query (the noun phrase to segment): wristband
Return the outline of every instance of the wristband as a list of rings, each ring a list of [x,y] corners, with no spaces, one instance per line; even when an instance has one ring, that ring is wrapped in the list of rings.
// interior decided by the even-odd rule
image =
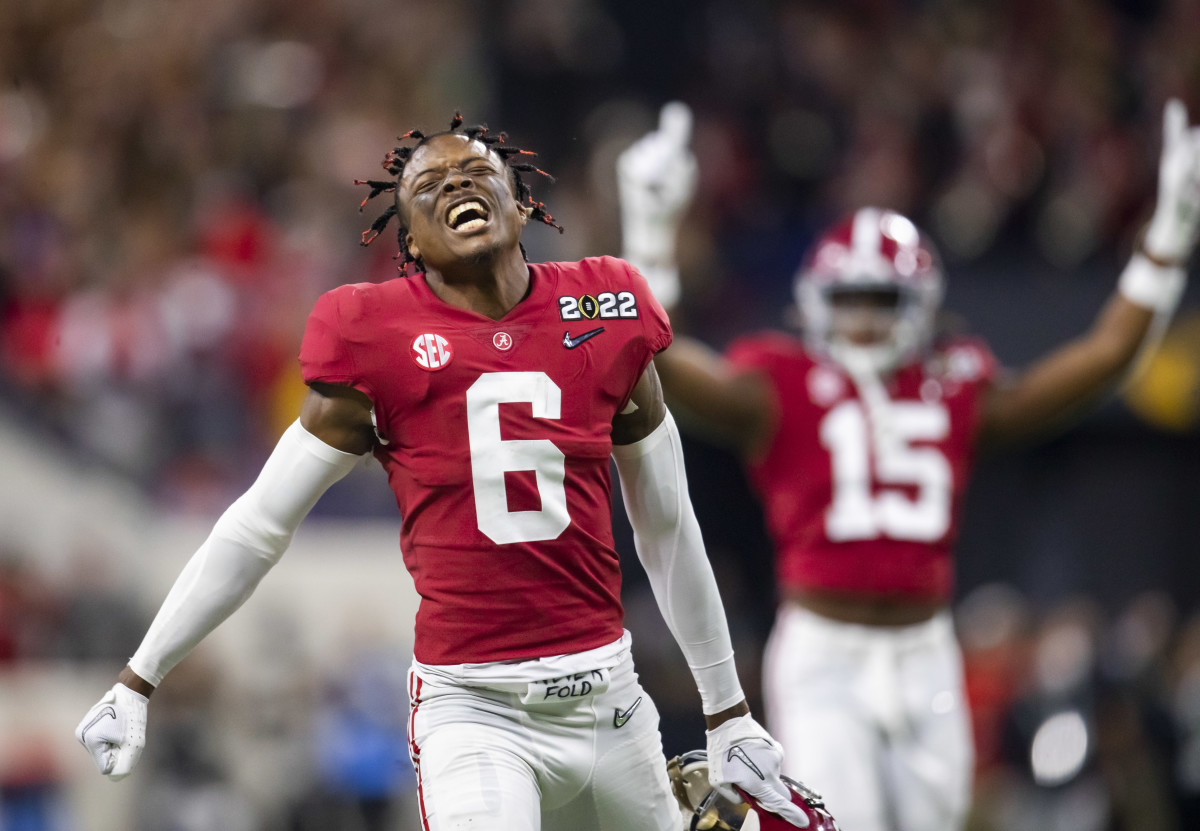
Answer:
[[[1173,314],[1185,287],[1186,271],[1182,266],[1171,266],[1156,264],[1145,254],[1139,252],[1134,254],[1121,274],[1118,284],[1118,292],[1130,302],[1161,314]]]

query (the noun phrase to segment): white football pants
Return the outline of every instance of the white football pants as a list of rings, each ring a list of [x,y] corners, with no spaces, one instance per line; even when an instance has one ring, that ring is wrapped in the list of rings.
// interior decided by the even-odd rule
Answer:
[[[957,831],[962,828],[969,805],[973,766],[973,747],[963,681],[962,660],[948,611],[927,622],[911,626],[881,627],[842,623],[818,615],[790,602],[781,606],[764,655],[764,701],[769,732],[785,747],[784,772],[820,792],[842,831]]]
[[[527,685],[468,686],[439,682],[410,671],[410,750],[416,770],[423,831],[448,831],[452,829],[528,831],[678,831],[682,826],[681,815],[669,785],[659,730],[659,712],[639,683],[629,654],[613,669],[607,691],[547,704],[525,704],[520,698]]]

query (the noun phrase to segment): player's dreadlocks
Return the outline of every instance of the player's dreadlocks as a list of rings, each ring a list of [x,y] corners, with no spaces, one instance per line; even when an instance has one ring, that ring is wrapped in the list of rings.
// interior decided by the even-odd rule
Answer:
[[[462,128],[463,120],[461,114],[456,112],[447,131],[428,135],[418,130],[411,130],[399,137],[399,141],[416,140],[414,145],[398,145],[388,152],[382,163],[383,168],[393,176],[394,180],[354,180],[355,184],[369,186],[370,192],[360,204],[360,213],[369,201],[383,192],[396,193],[406,164],[416,150],[433,137],[458,133],[472,140],[479,141],[500,157],[510,173],[512,184],[518,200],[527,204],[531,209],[530,217],[556,228],[561,234],[563,229],[546,209],[545,204],[534,200],[531,190],[521,177],[521,172],[535,172],[553,181],[552,176],[529,162],[518,160],[522,157],[537,156],[534,152],[506,144],[507,133],[490,133],[486,124]],[[364,247],[374,241],[398,213],[394,202],[373,221],[369,229],[362,233],[361,243]],[[424,265],[410,253],[406,240],[408,229],[398,218],[397,238],[399,251],[394,258],[402,260],[397,269],[406,274],[408,265],[413,262],[421,269]],[[521,254],[526,257],[524,246],[520,245]]]

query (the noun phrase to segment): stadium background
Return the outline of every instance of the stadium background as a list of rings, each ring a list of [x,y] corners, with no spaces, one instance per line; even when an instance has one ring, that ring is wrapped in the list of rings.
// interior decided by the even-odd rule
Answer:
[[[294,358],[306,313],[320,292],[341,283],[392,277],[391,239],[360,249],[357,177],[373,176],[397,134],[412,127],[440,129],[456,108],[537,151],[558,182],[534,187],[568,232],[532,228],[524,239],[532,259],[564,259],[619,251],[613,158],[653,124],[658,104],[677,97],[693,106],[702,181],[681,245],[686,296],[677,323],[717,346],[747,328],[786,325],[792,271],[814,231],[852,206],[874,202],[904,211],[934,234],[947,261],[949,308],[1015,367],[1085,328],[1109,291],[1152,204],[1162,101],[1178,94],[1200,120],[1200,4],[1194,0],[991,2],[680,0],[392,0],[16,0],[0,11],[0,829],[415,829],[403,732],[412,589],[396,555],[396,510],[377,465],[366,466],[325,496],[284,561],[243,610],[175,672],[153,701],[149,748],[135,776],[118,786],[100,779],[70,732],[133,649],[167,587],[217,515],[250,481],[303,395]],[[1200,797],[1200,307],[1193,285],[1160,354],[1130,389],[1069,433],[981,462],[966,508],[955,609],[967,654],[980,754],[975,828],[1197,828]],[[771,615],[770,555],[758,512],[732,457],[696,438],[687,447],[691,486],[729,611],[748,692],[756,698],[758,655]],[[662,709],[668,753],[702,745],[698,700],[631,555],[625,599],[643,679]]]

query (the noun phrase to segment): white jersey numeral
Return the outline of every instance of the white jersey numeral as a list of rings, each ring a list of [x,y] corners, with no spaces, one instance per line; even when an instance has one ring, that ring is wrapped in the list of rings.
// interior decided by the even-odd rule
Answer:
[[[913,446],[915,442],[944,440],[949,431],[949,415],[943,404],[894,401],[889,404],[886,437],[876,440],[859,401],[845,401],[834,408],[820,421],[820,442],[830,452],[833,484],[833,501],[826,514],[826,536],[832,541],[870,540],[885,536],[899,540],[931,542],[942,538],[950,528],[953,472],[944,454],[934,446]]]
[[[562,390],[543,372],[498,372],[483,374],[466,392],[467,420],[475,503],[479,530],[497,544],[556,539],[569,526],[565,487],[565,455],[549,440],[501,439],[499,409],[501,403],[530,403],[533,418],[560,419]],[[534,470],[541,506],[540,510],[509,511],[504,472]]]

